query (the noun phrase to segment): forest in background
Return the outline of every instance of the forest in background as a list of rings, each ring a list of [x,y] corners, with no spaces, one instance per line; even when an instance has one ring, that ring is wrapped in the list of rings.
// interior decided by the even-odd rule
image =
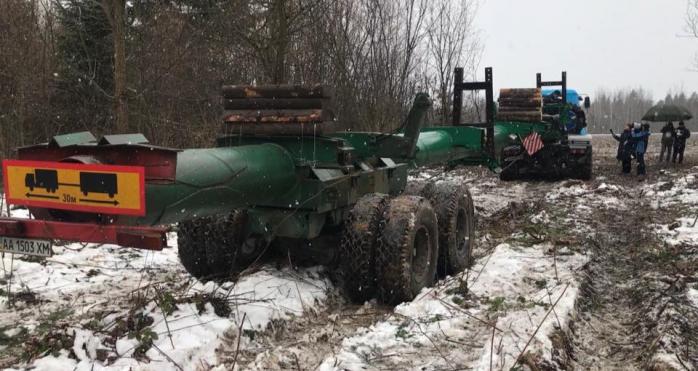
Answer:
[[[222,107],[219,92],[222,84],[325,84],[334,92],[339,122],[348,130],[392,130],[400,125],[416,92],[427,91],[435,101],[430,121],[436,125],[450,122],[453,68],[464,66],[467,80],[481,74],[480,58],[483,45],[474,21],[477,14],[477,0],[169,0],[1,0],[0,11],[0,157],[7,157],[15,147],[45,141],[55,134],[87,130],[95,134],[141,132],[154,144],[178,147],[210,145],[215,137],[225,130],[220,121]],[[588,119],[592,133],[607,133],[609,128],[620,128],[624,122],[636,121],[654,103],[649,93],[639,88],[593,94]],[[482,96],[467,95],[464,121],[477,119],[483,112]],[[698,113],[698,94],[669,94],[663,101],[679,103]]]
[[[427,91],[435,100],[436,117],[449,118],[451,100],[452,70],[462,65],[471,76],[481,54],[478,34],[473,25],[477,2],[470,0],[169,0],[1,0],[0,9],[0,153],[5,157],[13,147],[45,140],[58,133],[87,130],[97,135],[110,132],[142,132],[155,144],[179,147],[209,145],[222,130],[220,88],[224,84],[325,84],[333,90],[340,122],[349,130],[389,130],[399,126],[417,91]]]
[[[608,133],[610,128],[617,132],[621,130],[624,124],[641,120],[643,116],[653,105],[662,103],[675,104],[685,107],[695,115],[698,115],[698,93],[694,92],[689,95],[682,93],[667,94],[663,99],[654,100],[649,92],[641,88],[637,89],[624,89],[613,92],[599,91],[591,97],[592,103],[587,115],[588,128],[591,133],[602,134]],[[652,132],[658,132],[664,124],[660,123],[651,123]],[[694,126],[689,124],[689,129],[696,130]]]

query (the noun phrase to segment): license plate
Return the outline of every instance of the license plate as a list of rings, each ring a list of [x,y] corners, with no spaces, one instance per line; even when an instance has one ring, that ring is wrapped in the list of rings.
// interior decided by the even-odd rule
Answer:
[[[50,241],[46,240],[28,239],[0,236],[0,251],[8,253],[49,257],[52,255],[52,245]]]

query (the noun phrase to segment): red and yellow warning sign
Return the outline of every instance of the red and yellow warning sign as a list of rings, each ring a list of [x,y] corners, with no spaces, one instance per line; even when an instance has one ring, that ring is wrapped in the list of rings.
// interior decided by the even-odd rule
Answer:
[[[16,160],[3,160],[3,173],[5,196],[9,203],[21,205],[89,212],[140,216],[145,215],[145,193],[144,168],[135,166],[119,166]]]

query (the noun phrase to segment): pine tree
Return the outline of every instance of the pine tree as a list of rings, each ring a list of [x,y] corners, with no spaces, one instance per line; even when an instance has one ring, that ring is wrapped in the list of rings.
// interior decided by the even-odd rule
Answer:
[[[68,127],[88,129],[98,128],[106,129],[112,120],[111,107],[114,86],[113,71],[113,45],[110,25],[102,6],[95,0],[55,0],[53,4],[57,12],[59,28],[57,47],[60,60],[59,70],[56,77],[58,92],[54,106],[63,108],[59,121]]]

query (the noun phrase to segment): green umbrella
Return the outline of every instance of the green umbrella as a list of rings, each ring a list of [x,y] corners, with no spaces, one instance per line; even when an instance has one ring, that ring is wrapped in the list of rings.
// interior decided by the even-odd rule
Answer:
[[[642,118],[643,121],[662,122],[688,120],[693,117],[691,113],[685,108],[680,106],[669,104],[658,104],[650,109]]]

